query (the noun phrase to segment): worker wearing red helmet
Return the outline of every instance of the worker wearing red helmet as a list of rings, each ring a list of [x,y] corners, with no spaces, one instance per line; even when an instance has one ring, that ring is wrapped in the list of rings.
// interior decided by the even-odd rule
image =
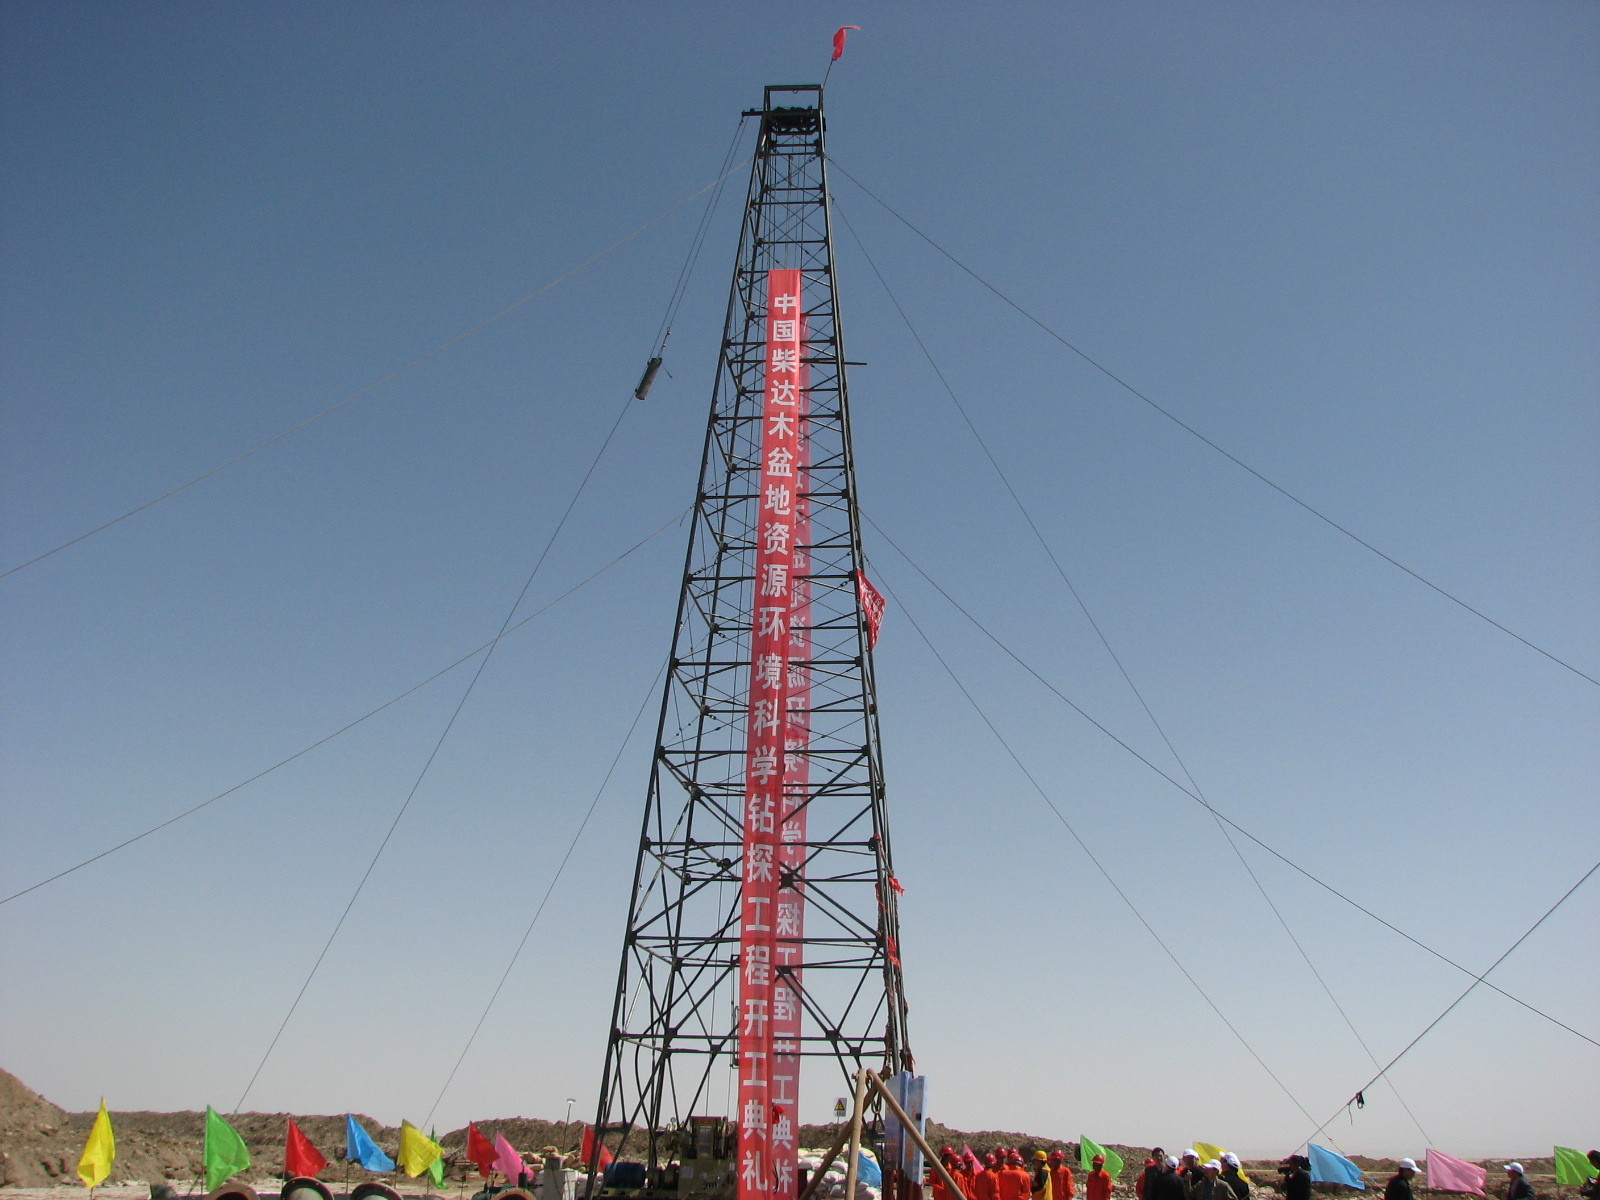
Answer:
[[[1008,1151],[1005,1159],[996,1173],[998,1196],[999,1200],[1028,1200],[1031,1190],[1031,1181],[1028,1173],[1021,1164],[1020,1155],[1013,1151]]]
[[[1096,1154],[1092,1159],[1090,1172],[1085,1180],[1085,1200],[1111,1200],[1114,1180],[1105,1169],[1105,1155]]]
[[[969,1161],[965,1155],[955,1154],[953,1165],[947,1162],[947,1167],[966,1200],[974,1200],[974,1182],[975,1174],[973,1161]]]
[[[1074,1174],[1067,1162],[1065,1153],[1060,1148],[1049,1153],[1049,1159],[1053,1190],[1053,1200],[1073,1200],[1076,1194]]]
[[[985,1170],[974,1175],[972,1196],[974,1200],[999,1200],[998,1187],[998,1157],[991,1153],[985,1157]]]

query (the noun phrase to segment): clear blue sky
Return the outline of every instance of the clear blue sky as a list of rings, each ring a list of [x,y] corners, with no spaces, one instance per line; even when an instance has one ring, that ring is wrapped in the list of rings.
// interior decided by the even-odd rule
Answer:
[[[1599,9],[1580,3],[506,4],[15,3],[0,6],[4,570],[145,502],[382,379],[555,279],[702,188],[764,84],[818,81],[836,25],[861,25],[829,82],[830,148],[839,165],[1086,353],[1253,467],[1437,584],[1589,675],[1597,675]],[[836,198],[1207,798],[1255,835],[1447,956],[1482,971],[1594,863],[1600,841],[1600,688],[1497,631],[1344,538],[1195,440],[987,294],[841,176]],[[243,781],[421,681],[493,636],[637,378],[701,210],[698,201],[488,327],[258,455],[0,582],[6,739],[0,789],[0,891],[7,895]],[[1205,813],[1004,657],[869,529],[872,572],[895,596],[877,655],[914,1043],[936,1118],[961,1127],[1286,1152],[1376,1071]],[[0,910],[0,1064],[69,1109],[233,1106],[468,682],[462,669],[189,819]],[[250,1109],[425,1118],[666,656],[684,535],[674,528],[507,640],[494,657],[246,1103]],[[865,513],[1051,684],[1170,774],[1179,772],[841,225],[839,259]],[[592,1110],[650,748],[637,735],[434,1122]],[[1397,1066],[1392,1081],[1435,1147],[1471,1157],[1594,1144],[1596,1047],[1480,988]],[[649,403],[633,407],[531,589],[523,613],[571,587],[689,504],[736,229],[723,204]],[[1244,855],[1376,1057],[1389,1060],[1460,992],[1467,980],[1249,845]],[[1600,1037],[1600,880],[1590,879],[1490,979],[1590,1037]],[[1287,1098],[1152,941],[987,730],[910,624],[914,619],[1150,924],[1296,1099]],[[1388,1087],[1331,1132],[1346,1151],[1419,1155],[1427,1142]],[[811,1090],[806,1117],[831,1109],[832,1085]]]

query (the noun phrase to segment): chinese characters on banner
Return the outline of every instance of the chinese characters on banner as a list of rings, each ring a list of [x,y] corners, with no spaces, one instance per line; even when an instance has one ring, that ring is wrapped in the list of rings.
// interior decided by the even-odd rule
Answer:
[[[790,655],[786,709],[783,801],[779,844],[780,889],[777,900],[776,954],[779,972],[774,981],[771,1156],[774,1191],[783,1198],[797,1194],[798,1150],[798,1096],[801,1026],[802,957],[805,909],[804,881],[809,788],[811,618],[810,497],[809,365],[801,361],[799,445],[796,458],[796,511],[790,613]]]
[[[738,1031],[739,1082],[737,1200],[766,1200],[793,1196],[798,1072],[797,1044],[775,1033],[777,1004],[799,1005],[792,984],[779,980],[780,942],[799,935],[781,932],[780,851],[785,836],[794,837],[785,798],[794,789],[788,768],[791,712],[791,662],[795,660],[792,626],[803,447],[801,271],[788,269],[769,271],[765,390],[762,410],[756,520],[741,889]],[[798,1032],[798,1014],[786,1009],[785,1034]],[[780,1164],[787,1184],[779,1185]]]

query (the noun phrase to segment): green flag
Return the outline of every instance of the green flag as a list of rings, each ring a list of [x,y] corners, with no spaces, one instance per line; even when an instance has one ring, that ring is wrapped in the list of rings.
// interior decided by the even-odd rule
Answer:
[[[1080,1135],[1080,1167],[1086,1171],[1091,1169],[1092,1159],[1095,1155],[1103,1155],[1105,1159],[1105,1169],[1113,1179],[1119,1177],[1124,1167],[1124,1160],[1114,1151],[1101,1146],[1085,1136]]]
[[[428,1168],[427,1172],[435,1187],[443,1187],[445,1168],[442,1153],[440,1157],[435,1158]],[[436,1132],[430,1128],[430,1141],[438,1142]]]
[[[243,1139],[212,1107],[207,1106],[205,1122],[203,1160],[208,1191],[214,1190],[230,1178],[249,1167],[251,1161]]]
[[[1564,1147],[1556,1146],[1554,1151],[1556,1178],[1559,1186],[1581,1186],[1591,1177],[1597,1176],[1597,1170],[1589,1161],[1586,1155],[1576,1150]]]

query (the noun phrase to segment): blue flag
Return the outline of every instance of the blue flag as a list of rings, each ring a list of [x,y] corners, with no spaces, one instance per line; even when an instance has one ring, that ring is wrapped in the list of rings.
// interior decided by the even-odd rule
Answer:
[[[1366,1190],[1363,1174],[1360,1168],[1348,1158],[1314,1144],[1309,1144],[1310,1175],[1314,1182],[1326,1182],[1340,1184],[1361,1190]]]
[[[378,1147],[351,1114],[347,1114],[347,1142],[346,1155],[347,1159],[358,1163],[366,1169],[375,1172],[389,1172],[395,1169],[395,1162]]]
[[[882,1187],[883,1181],[883,1175],[880,1166],[863,1151],[858,1153],[858,1178],[860,1182],[870,1187]]]

